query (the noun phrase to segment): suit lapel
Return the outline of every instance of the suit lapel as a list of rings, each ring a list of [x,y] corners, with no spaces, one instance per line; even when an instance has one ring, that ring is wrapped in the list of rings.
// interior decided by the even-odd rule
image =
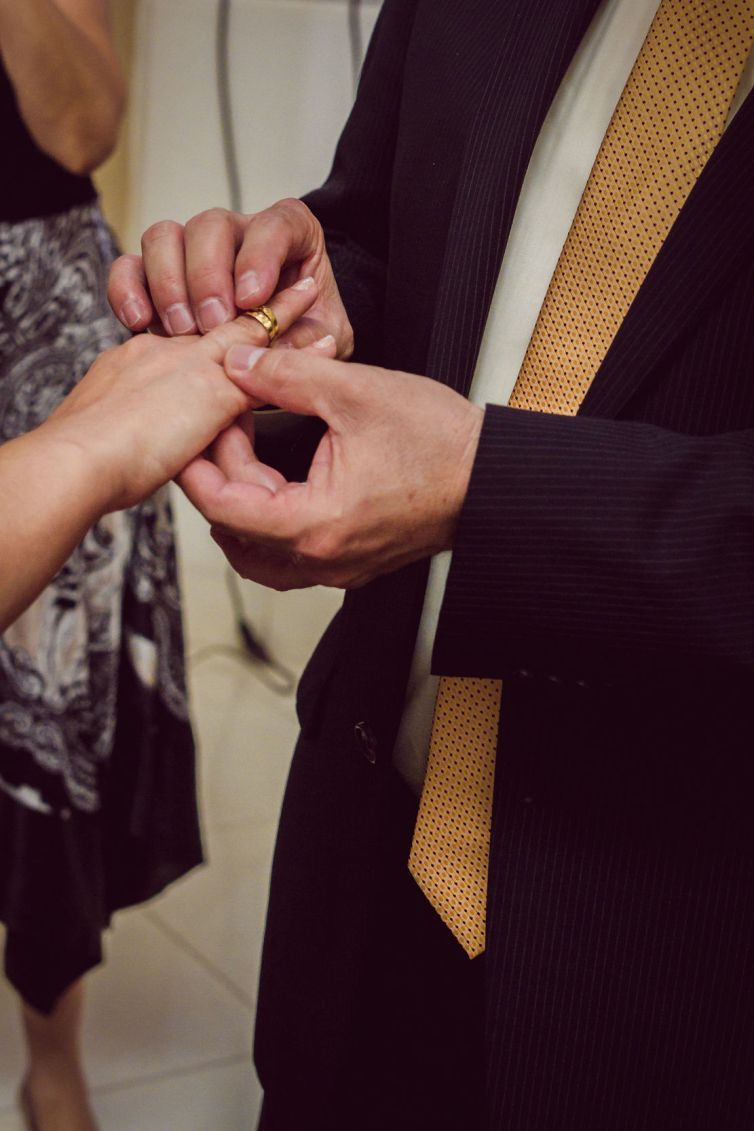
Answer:
[[[498,274],[524,175],[545,115],[576,50],[598,6],[600,0],[519,0],[507,3],[491,0],[484,18],[488,22],[491,42],[501,44],[486,86],[468,127],[467,144],[452,214],[428,360],[428,372],[464,394],[468,392]]]
[[[498,56],[468,129],[468,139],[451,219],[427,368],[428,373],[464,394],[468,392],[523,178],[541,125],[574,54],[598,6],[599,0],[539,0],[526,3],[491,4],[491,35],[500,45]],[[745,101],[714,153],[679,216],[611,346],[580,410],[586,415],[615,416],[654,371],[674,342],[693,322],[710,296],[750,256],[754,238],[754,94]]]
[[[754,242],[754,97],[750,94],[725,133],[679,215],[612,344],[579,411],[591,416],[615,417],[645,380],[649,379],[677,339],[695,322],[704,306],[741,264],[751,259]]]

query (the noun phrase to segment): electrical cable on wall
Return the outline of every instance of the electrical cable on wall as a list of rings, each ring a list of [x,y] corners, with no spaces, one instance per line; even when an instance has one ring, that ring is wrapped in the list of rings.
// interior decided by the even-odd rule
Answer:
[[[242,211],[242,190],[232,109],[230,82],[229,51],[232,0],[218,0],[215,33],[215,68],[221,137],[230,209],[237,212]],[[256,635],[246,616],[238,577],[232,567],[227,567],[226,582],[243,651],[228,645],[209,645],[199,650],[192,658],[195,664],[217,653],[241,656],[269,669],[269,678],[264,680],[271,688],[283,694],[289,694],[295,685],[295,678],[291,672],[273,658],[264,644]],[[353,87],[355,96],[363,57],[363,43],[360,0],[348,0],[348,29]]]
[[[217,11],[215,49],[215,60],[216,82],[219,108],[221,135],[225,165],[230,207],[234,211],[242,211],[241,184],[233,119],[230,87],[229,44],[231,8],[232,0],[219,0]]]
[[[215,42],[215,66],[222,146],[223,150],[230,207],[234,211],[242,211],[241,184],[231,102],[229,56],[231,0],[218,0]],[[226,583],[242,650],[224,644],[210,645],[201,649],[191,658],[195,664],[213,655],[224,654],[247,659],[269,670],[267,677],[259,676],[271,689],[283,694],[291,693],[295,685],[295,676],[275,659],[254,631],[245,613],[238,576],[231,567],[226,567]]]

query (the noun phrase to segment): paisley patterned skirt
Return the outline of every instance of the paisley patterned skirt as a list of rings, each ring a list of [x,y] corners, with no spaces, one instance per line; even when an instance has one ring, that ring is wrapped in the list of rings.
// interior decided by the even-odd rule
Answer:
[[[202,860],[195,796],[194,751],[184,681],[182,632],[170,509],[165,491],[140,506],[104,518],[85,538],[52,584],[0,640],[0,916],[6,927],[5,969],[9,979],[26,1001],[46,1013],[67,985],[101,960],[101,934],[114,910],[146,900]],[[107,270],[116,250],[97,206],[90,203],[50,217],[0,225],[0,439],[9,439],[40,424],[101,352],[125,339],[105,300]]]

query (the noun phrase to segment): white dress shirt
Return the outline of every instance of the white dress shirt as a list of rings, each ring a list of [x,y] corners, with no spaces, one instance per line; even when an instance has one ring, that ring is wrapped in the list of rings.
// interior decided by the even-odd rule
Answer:
[[[539,134],[523,184],[500,271],[470,391],[470,399],[478,405],[508,403],[543,302],[596,157],[621,94],[659,5],[659,0],[603,0],[561,84]],[[395,766],[414,791],[420,793],[424,778],[438,679],[430,674],[431,654],[452,553],[447,551],[433,558],[408,686],[406,702],[394,753]],[[754,85],[754,57],[750,56],[732,107],[731,118]]]

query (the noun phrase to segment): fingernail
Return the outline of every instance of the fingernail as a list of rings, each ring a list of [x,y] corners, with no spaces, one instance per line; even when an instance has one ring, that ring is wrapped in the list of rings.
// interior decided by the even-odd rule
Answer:
[[[326,349],[332,346],[335,342],[334,335],[327,335],[313,343],[313,348],[322,349]]]
[[[252,270],[241,276],[238,281],[237,296],[240,304],[244,303],[247,299],[253,298],[260,291],[261,283],[258,274]]]
[[[315,283],[314,277],[310,276],[303,278],[293,285],[292,289],[296,291],[304,291],[312,288]]]
[[[187,333],[195,329],[195,324],[191,311],[185,304],[177,303],[167,308],[165,312],[165,318],[167,322],[170,333],[174,335],[178,335]]]
[[[224,302],[218,298],[212,297],[200,303],[197,309],[197,317],[200,327],[204,333],[223,324],[229,320],[230,314]]]
[[[141,321],[143,317],[148,316],[141,303],[135,299],[128,299],[122,306],[119,317],[122,322],[129,328],[133,328]]]
[[[225,359],[226,366],[228,370],[238,374],[242,374],[252,369],[260,357],[269,351],[258,347],[245,345],[238,345],[230,348]]]

